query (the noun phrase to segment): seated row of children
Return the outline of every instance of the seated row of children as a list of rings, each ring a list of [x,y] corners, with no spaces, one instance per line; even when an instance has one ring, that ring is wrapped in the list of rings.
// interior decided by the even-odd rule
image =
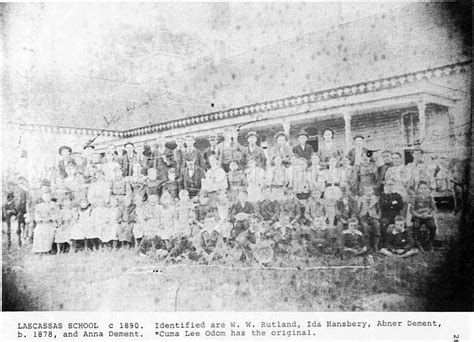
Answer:
[[[190,198],[187,190],[181,190],[177,202],[165,189],[160,196],[137,191],[132,195],[103,197],[99,196],[90,203],[86,198],[82,199],[78,208],[72,205],[71,199],[66,197],[60,205],[52,201],[50,192],[43,193],[42,202],[35,207],[35,223],[33,251],[39,253],[50,252],[55,242],[58,252],[83,248],[97,249],[100,245],[111,248],[124,247],[135,247],[142,254],[155,250],[160,255],[174,258],[186,256],[190,258],[210,260],[236,254],[238,258],[253,258],[262,263],[271,261],[274,254],[319,255],[379,253],[404,257],[415,254],[422,246],[422,227],[429,231],[428,248],[432,248],[436,232],[434,217],[436,208],[426,183],[420,182],[417,192],[409,206],[393,188],[393,181],[388,180],[380,197],[375,195],[373,186],[365,185],[363,196],[354,197],[347,187],[342,187],[342,196],[336,200],[327,195],[331,191],[315,188],[308,199],[300,199],[290,190],[286,190],[282,197],[275,201],[271,187],[263,187],[261,201],[249,201],[246,189],[240,189],[235,201],[230,201],[227,192],[223,191],[209,193],[201,192],[197,206]],[[413,223],[413,235],[405,229],[406,223],[402,216],[405,207],[410,207]]]

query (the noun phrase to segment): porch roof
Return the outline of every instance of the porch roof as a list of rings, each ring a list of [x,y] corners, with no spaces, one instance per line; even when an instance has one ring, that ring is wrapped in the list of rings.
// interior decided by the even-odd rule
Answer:
[[[94,136],[100,133],[104,136],[120,138],[127,138],[133,141],[150,140],[159,132],[171,137],[189,133],[197,133],[204,134],[228,126],[236,126],[251,122],[253,127],[257,127],[274,123],[281,123],[290,115],[292,120],[297,120],[343,114],[349,112],[353,114],[364,113],[375,110],[388,110],[405,106],[413,106],[420,102],[439,104],[445,106],[453,106],[456,100],[461,99],[461,92],[431,83],[431,79],[462,73],[470,72],[471,61],[431,69],[364,82],[340,87],[257,103],[221,111],[203,114],[123,131],[117,130],[102,130],[95,128],[81,128],[58,126],[22,124],[16,124],[27,130],[36,130],[55,133],[78,134]]]

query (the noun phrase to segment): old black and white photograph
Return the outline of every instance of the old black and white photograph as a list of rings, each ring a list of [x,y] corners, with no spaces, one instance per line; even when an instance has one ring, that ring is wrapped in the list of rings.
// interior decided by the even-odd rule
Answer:
[[[137,3],[82,2],[76,3],[1,3],[2,40],[2,311],[266,312],[391,312],[472,311],[472,148],[471,117],[472,8],[469,2],[237,2]]]

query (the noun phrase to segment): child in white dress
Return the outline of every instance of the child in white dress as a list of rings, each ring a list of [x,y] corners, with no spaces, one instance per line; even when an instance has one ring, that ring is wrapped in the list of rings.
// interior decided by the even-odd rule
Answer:
[[[109,213],[105,200],[101,198],[97,198],[96,202],[92,207],[90,215],[90,223],[86,227],[86,248],[89,248],[97,250],[101,244],[101,240],[100,240],[104,227],[109,224]]]
[[[56,231],[55,240],[56,245],[57,243],[57,252],[58,254],[65,251],[64,244],[70,244],[70,235],[72,226],[78,218],[78,213],[76,209],[72,205],[71,199],[67,196],[63,201],[62,208],[59,213],[59,225]]]
[[[116,197],[110,197],[109,204],[107,208],[107,224],[102,225],[101,230],[101,239],[103,246],[107,246],[113,249],[116,247],[117,241],[117,234],[118,226],[117,219],[119,203],[119,199]]]
[[[85,198],[80,203],[80,208],[78,214],[78,218],[76,222],[72,225],[70,235],[71,243],[73,252],[76,252],[79,244],[85,242],[86,232],[86,227],[90,225],[90,205]]]

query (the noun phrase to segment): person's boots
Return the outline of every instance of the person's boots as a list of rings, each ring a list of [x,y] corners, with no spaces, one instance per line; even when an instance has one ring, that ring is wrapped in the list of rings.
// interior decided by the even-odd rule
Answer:
[[[374,244],[373,252],[376,253],[379,249],[380,237],[376,236],[374,237],[373,246]]]

